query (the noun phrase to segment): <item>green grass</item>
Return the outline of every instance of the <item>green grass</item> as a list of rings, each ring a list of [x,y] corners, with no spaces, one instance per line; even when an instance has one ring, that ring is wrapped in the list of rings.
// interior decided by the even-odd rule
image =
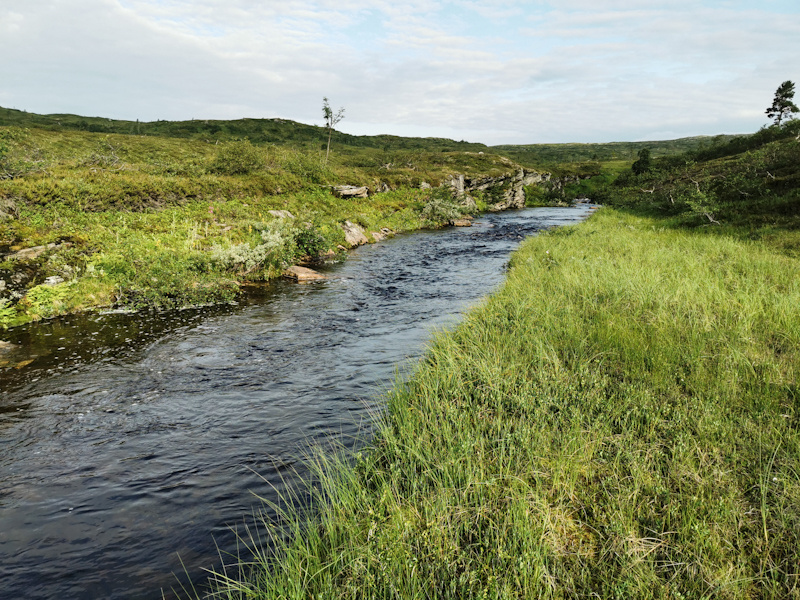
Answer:
[[[278,524],[265,521],[266,534],[274,531],[274,552],[262,548],[253,564],[243,566],[243,577],[217,577],[219,598],[800,598],[797,566],[800,562],[800,411],[797,383],[800,345],[800,263],[759,243],[665,227],[662,222],[605,209],[586,223],[528,240],[515,255],[506,286],[471,313],[455,331],[437,336],[409,382],[396,384],[371,447],[351,460],[317,457],[318,488],[314,488],[311,515],[289,509]]]

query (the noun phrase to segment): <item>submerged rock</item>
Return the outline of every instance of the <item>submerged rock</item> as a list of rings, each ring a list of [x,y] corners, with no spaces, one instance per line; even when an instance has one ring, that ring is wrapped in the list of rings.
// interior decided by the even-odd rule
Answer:
[[[284,271],[283,276],[287,278],[295,280],[299,282],[321,280],[327,279],[326,276],[309,268],[297,266],[292,266]]]

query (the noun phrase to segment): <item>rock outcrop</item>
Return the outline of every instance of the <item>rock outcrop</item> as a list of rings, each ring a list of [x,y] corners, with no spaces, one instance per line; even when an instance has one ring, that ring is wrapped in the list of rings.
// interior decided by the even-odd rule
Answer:
[[[489,210],[498,211],[513,208],[523,208],[525,204],[524,186],[547,181],[551,178],[549,173],[540,173],[519,168],[515,173],[493,177],[486,177],[470,178],[462,174],[452,175],[442,184],[449,186],[457,197],[463,199],[462,205],[475,205],[474,200],[469,194],[476,191],[484,192],[492,201],[489,206]]]
[[[349,221],[345,221],[342,227],[346,240],[350,247],[354,247],[368,243],[368,239],[365,234],[364,230],[359,226]]]

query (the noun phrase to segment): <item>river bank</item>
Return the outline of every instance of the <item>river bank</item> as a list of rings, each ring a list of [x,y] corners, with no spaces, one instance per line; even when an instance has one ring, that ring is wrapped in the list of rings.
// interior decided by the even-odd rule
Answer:
[[[254,565],[242,565],[242,578],[218,576],[219,593],[227,597],[309,598],[466,597],[669,597],[784,598],[796,596],[800,540],[800,409],[797,392],[797,366],[800,362],[800,264],[764,243],[737,239],[704,229],[675,229],[658,220],[605,209],[584,224],[533,237],[514,255],[507,283],[452,332],[436,337],[410,381],[396,385],[371,447],[352,458],[314,460],[321,488],[309,491],[318,514],[310,520],[284,509],[282,527],[271,541],[278,551],[260,553]]]
[[[342,260],[347,249],[397,233],[444,226],[481,211],[525,207],[527,189],[551,178],[549,174],[527,169],[499,155],[470,152],[382,152],[375,150],[332,156],[330,163],[316,150],[253,145],[245,139],[218,145],[203,141],[0,127],[0,328],[14,327],[31,321],[98,308],[165,309],[230,302],[245,284],[275,279],[296,263]]]

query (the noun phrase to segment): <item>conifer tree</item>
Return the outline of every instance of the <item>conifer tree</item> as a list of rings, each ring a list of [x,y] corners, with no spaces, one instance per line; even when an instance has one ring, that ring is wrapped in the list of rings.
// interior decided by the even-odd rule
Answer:
[[[775,125],[780,126],[783,119],[791,117],[792,114],[800,112],[800,109],[792,102],[795,92],[795,84],[791,81],[787,80],[780,85],[776,91],[773,103],[766,111],[767,116],[775,120]]]

